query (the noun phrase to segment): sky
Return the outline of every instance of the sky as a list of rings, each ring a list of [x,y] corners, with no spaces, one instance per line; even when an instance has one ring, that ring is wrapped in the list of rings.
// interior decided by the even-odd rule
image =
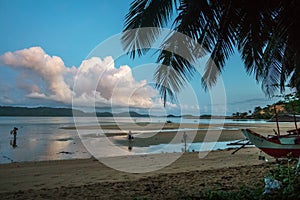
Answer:
[[[210,114],[223,114],[230,115],[235,112],[247,112],[257,106],[263,107],[276,101],[276,99],[270,99],[262,92],[261,87],[254,79],[253,75],[247,75],[240,57],[237,53],[228,60],[216,86],[207,92],[201,86],[200,78],[204,68],[199,67],[199,72],[179,94],[177,102],[167,102],[165,108],[158,92],[153,86],[155,83],[154,78],[156,56],[151,53],[133,60],[123,52],[120,43],[120,35],[123,29],[125,16],[130,6],[130,0],[90,0],[86,1],[78,0],[61,0],[57,1],[49,0],[0,0],[0,106],[34,106],[73,107],[85,110],[109,110],[115,112],[122,112],[130,109],[141,113],[160,114],[191,114],[195,115]]]

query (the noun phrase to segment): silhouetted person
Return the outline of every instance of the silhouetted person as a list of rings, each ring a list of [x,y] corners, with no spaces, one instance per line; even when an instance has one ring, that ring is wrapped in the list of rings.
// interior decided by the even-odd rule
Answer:
[[[128,140],[131,141],[135,138],[133,137],[131,131],[129,131],[128,136]]]
[[[131,151],[133,146],[132,144],[133,142],[134,137],[132,135],[131,131],[129,131],[128,136],[128,150]]]
[[[13,135],[13,140],[10,140],[10,144],[13,148],[17,147],[16,140],[17,132],[18,128],[16,127],[14,127],[14,129],[10,131],[10,134]]]

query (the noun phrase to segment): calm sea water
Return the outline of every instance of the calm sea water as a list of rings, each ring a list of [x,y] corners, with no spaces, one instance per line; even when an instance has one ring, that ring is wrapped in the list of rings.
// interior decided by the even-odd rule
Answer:
[[[74,119],[71,117],[0,117],[0,163],[4,163],[26,161],[55,160],[63,159],[84,158],[88,158],[92,156],[90,154],[86,149],[82,143],[80,138],[76,130],[65,129],[61,129],[61,127],[70,127],[74,126]],[[96,120],[88,117],[84,117],[82,118],[77,118],[76,123],[81,126],[97,125],[97,120],[102,123],[113,122],[113,121],[124,122],[162,122],[169,120],[173,122],[192,123],[210,123],[219,124],[220,120],[215,119],[211,121],[207,120],[183,119],[179,118],[137,118],[133,119],[122,117],[124,118],[99,118]],[[16,141],[14,146],[13,136],[9,134],[13,127],[18,127],[18,133]],[[266,123],[263,121],[238,121],[226,120],[225,123]],[[145,153],[152,152],[152,148],[156,149],[160,146],[152,146],[147,149],[135,149],[139,152]],[[181,146],[176,146],[169,148],[169,152],[173,152],[181,149]],[[86,130],[87,134],[96,134],[99,130]],[[91,140],[94,138],[84,138]]]

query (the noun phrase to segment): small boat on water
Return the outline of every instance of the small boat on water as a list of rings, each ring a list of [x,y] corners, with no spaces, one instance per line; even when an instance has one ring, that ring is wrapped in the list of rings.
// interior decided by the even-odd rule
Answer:
[[[269,135],[266,137],[253,131],[249,129],[243,129],[242,131],[245,137],[249,139],[252,144],[253,144],[267,154],[273,157],[278,158],[283,158],[288,156],[295,157],[299,157],[300,155],[300,129],[296,129],[288,131],[287,130],[287,134],[283,135],[278,134],[278,133],[274,135]]]

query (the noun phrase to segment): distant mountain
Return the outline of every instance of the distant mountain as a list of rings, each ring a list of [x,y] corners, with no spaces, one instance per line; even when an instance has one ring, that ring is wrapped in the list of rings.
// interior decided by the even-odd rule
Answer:
[[[97,117],[113,117],[113,114],[109,112],[100,112],[102,113],[98,112],[96,113]]]
[[[77,116],[86,116],[86,117],[96,115],[93,113],[87,113],[80,110],[69,108],[63,108],[41,107],[36,107],[32,108],[26,107],[1,106],[0,107],[0,116],[36,116],[63,117],[71,117],[74,115],[73,114]],[[125,112],[121,113],[113,114],[109,112],[98,112],[96,113],[97,117],[114,117],[112,116],[119,117],[150,117],[149,115],[145,114],[140,114],[136,112],[131,111],[129,112]]]
[[[105,112],[101,113],[97,112],[97,116],[100,117],[150,117],[150,115],[144,114],[140,114],[136,112],[132,111],[128,111],[130,112],[115,113],[113,114],[109,112]]]
[[[128,111],[130,112],[125,112],[117,114],[114,114],[114,116],[119,117],[150,117],[150,115],[146,114],[140,114],[136,112],[132,111]]]
[[[182,116],[178,115],[180,116],[169,114],[171,115],[167,115],[167,118],[180,118]]]
[[[77,114],[77,115],[81,115],[83,116],[87,114],[83,112],[82,111],[69,108],[60,108],[40,107],[36,107],[32,108],[24,107],[1,106],[0,107],[0,116],[73,116],[73,112]]]

